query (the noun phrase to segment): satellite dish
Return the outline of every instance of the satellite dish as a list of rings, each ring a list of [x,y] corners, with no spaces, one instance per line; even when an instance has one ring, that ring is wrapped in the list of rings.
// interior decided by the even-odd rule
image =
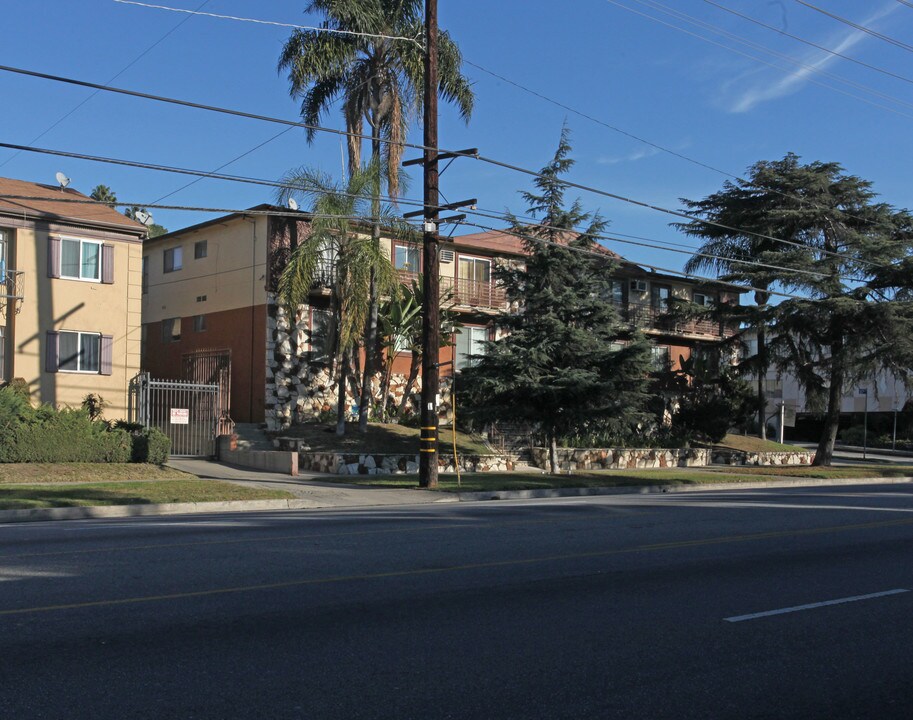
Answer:
[[[148,226],[152,224],[153,220],[152,216],[147,212],[139,210],[134,213],[134,219],[144,225],[144,226]]]
[[[294,211],[296,211],[300,208],[297,202],[294,198],[289,198],[287,203],[289,208]]]
[[[65,174],[61,172],[56,172],[56,179],[60,185],[61,189],[66,188],[70,184],[71,180]]]

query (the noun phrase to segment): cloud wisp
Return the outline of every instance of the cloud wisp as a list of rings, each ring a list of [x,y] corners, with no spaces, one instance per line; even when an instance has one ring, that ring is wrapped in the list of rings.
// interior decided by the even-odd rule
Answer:
[[[744,113],[762,103],[776,99],[798,91],[815,72],[826,67],[838,59],[835,55],[815,52],[810,54],[801,60],[803,66],[781,78],[772,84],[766,85],[757,84],[744,90],[731,106],[730,111],[736,113]],[[865,32],[853,29],[843,35],[836,46],[832,48],[834,52],[842,54],[869,37]],[[900,5],[892,1],[859,23],[867,27],[893,13]]]
[[[597,158],[597,163],[601,165],[613,165],[628,162],[634,162],[658,155],[660,150],[654,147],[646,147],[634,150],[627,154],[622,156],[605,156]]]

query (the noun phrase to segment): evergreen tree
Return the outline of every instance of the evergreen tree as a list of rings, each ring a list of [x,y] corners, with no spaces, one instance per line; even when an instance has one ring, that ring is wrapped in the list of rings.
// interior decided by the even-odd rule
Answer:
[[[756,164],[752,171],[752,186],[727,184],[723,191],[703,201],[714,207],[728,206],[733,227],[764,228],[763,233],[801,245],[747,256],[780,267],[738,271],[757,284],[757,277],[799,295],[762,310],[770,333],[769,348],[771,362],[781,371],[794,373],[811,405],[824,411],[824,424],[814,462],[818,465],[830,465],[844,393],[881,370],[906,379],[913,367],[913,304],[907,295],[912,277],[909,271],[913,220],[908,213],[877,202],[870,182],[845,174],[840,164],[816,162],[801,164],[797,155],[789,154],[781,161]],[[696,222],[684,228],[691,234],[702,234]]]
[[[594,239],[608,224],[597,214],[586,213],[578,200],[565,207],[566,184],[559,178],[572,167],[568,130],[564,128],[554,158],[535,181],[536,191],[522,193],[532,217],[541,218],[541,225],[528,225],[511,216],[512,232],[522,236],[528,255],[523,268],[498,268],[495,273],[510,300],[520,303],[520,312],[501,314],[496,323],[505,336],[487,344],[485,354],[473,359],[475,364],[463,370],[458,385],[468,398],[468,412],[476,421],[517,420],[537,424],[548,443],[551,473],[557,472],[557,443],[560,438],[597,429],[616,436],[628,435],[633,426],[644,420],[645,388],[650,368],[650,349],[644,338],[622,323],[612,302],[610,278],[614,264],[609,254],[602,255]],[[586,225],[583,233],[574,229]]]

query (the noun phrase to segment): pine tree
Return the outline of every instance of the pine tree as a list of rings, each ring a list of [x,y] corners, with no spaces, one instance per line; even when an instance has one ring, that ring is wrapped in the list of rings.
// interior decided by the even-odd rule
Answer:
[[[529,422],[539,426],[548,443],[551,473],[557,472],[557,442],[562,438],[596,429],[620,437],[644,419],[645,387],[650,368],[650,353],[646,340],[621,321],[611,299],[612,255],[600,253],[594,237],[608,225],[602,217],[584,211],[578,199],[565,208],[566,184],[559,178],[573,166],[567,128],[563,130],[554,158],[535,181],[536,192],[522,192],[531,216],[542,219],[539,225],[525,224],[511,216],[511,231],[523,237],[528,256],[522,268],[500,268],[495,272],[509,299],[520,304],[519,312],[501,314],[496,323],[505,336],[487,344],[485,354],[474,359],[475,364],[463,370],[458,386],[469,398],[464,404],[473,418],[481,421],[504,420]]]

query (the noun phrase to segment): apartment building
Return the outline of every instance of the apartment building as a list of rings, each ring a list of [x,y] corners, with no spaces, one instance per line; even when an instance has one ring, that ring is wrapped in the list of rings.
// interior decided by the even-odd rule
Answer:
[[[264,422],[277,428],[327,409],[332,392],[323,366],[330,360],[333,332],[329,302],[333,273],[332,256],[325,257],[307,303],[290,316],[275,304],[276,282],[292,250],[309,229],[306,213],[291,218],[286,208],[263,205],[148,240],[143,257],[143,368],[155,377],[212,381],[219,377],[230,386],[230,415],[236,422]],[[461,328],[439,354],[444,376],[467,365],[469,356],[483,352],[483,341],[494,338],[494,318],[508,307],[504,290],[494,280],[498,264],[522,263],[526,253],[519,237],[496,231],[456,237],[441,244],[440,271],[442,288],[450,291]],[[618,263],[612,294],[623,318],[641,328],[654,341],[657,364],[689,358],[695,347],[715,345],[729,330],[708,320],[677,321],[668,314],[673,297],[703,304],[739,301],[740,288],[722,283],[702,284],[647,271],[605,249],[605,253]],[[384,238],[392,262],[404,283],[416,279],[422,271],[420,247]],[[400,376],[408,373],[411,357],[406,351],[396,357],[392,371]]]
[[[105,400],[107,418],[127,417],[129,382],[139,370],[141,323],[141,258],[145,227],[107,206],[99,204],[71,188],[0,178],[0,382],[21,378],[27,383],[34,402],[77,408],[88,393],[97,393]]]

